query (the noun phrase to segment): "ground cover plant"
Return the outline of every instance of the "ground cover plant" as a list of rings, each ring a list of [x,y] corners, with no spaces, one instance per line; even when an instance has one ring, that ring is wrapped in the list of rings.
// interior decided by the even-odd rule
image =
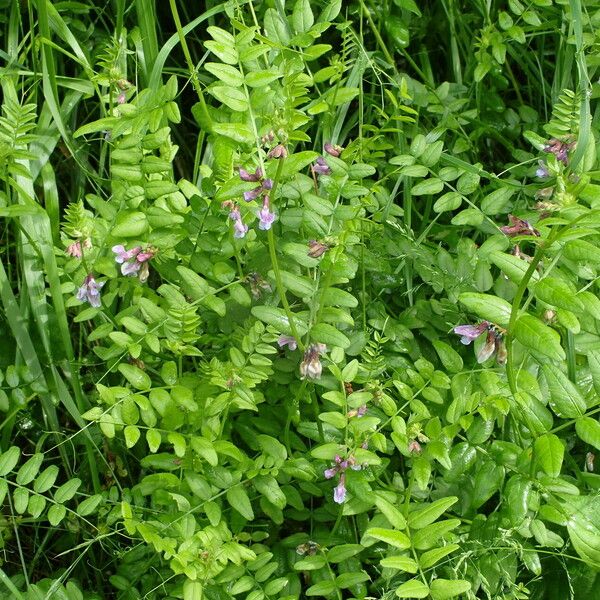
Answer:
[[[600,2],[581,0],[443,0],[206,2],[0,0],[0,156],[0,348],[0,598],[15,599],[209,599],[390,598],[553,600],[600,598],[600,480],[594,454],[600,449],[600,234],[600,170],[597,154]]]

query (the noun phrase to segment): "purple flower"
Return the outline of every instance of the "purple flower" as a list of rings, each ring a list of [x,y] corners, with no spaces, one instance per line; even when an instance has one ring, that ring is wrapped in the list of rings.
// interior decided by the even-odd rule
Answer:
[[[87,301],[91,306],[97,308],[101,306],[100,291],[103,286],[104,286],[105,282],[97,282],[92,274],[88,274],[85,279],[81,287],[79,288],[76,296],[78,300],[83,302]]]
[[[512,237],[526,235],[531,235],[539,237],[540,233],[527,221],[514,216],[509,213],[508,217],[510,225],[500,227],[500,230],[509,237]]]
[[[549,177],[549,173],[545,161],[539,159],[538,163],[538,167],[535,174],[538,178],[544,179]]]
[[[263,188],[264,187],[260,186],[253,189],[254,190],[247,191],[243,193],[243,197],[246,202],[249,202],[256,199],[257,198],[262,195],[263,189]]]
[[[334,145],[327,141],[324,145],[324,151],[330,155],[335,157],[339,157],[344,149],[342,147],[338,145]]]
[[[478,326],[470,325],[461,325],[454,328],[454,333],[461,336],[461,341],[464,345],[468,345],[474,340],[478,338],[483,332],[487,330],[489,326],[489,322],[483,320]]]
[[[336,475],[338,471],[338,467],[333,467],[328,469],[324,470],[324,475],[326,479],[330,479],[334,477]]]
[[[248,226],[244,224],[242,220],[240,219],[239,219],[234,222],[233,228],[234,226],[234,238],[240,239],[245,237],[245,236],[248,231]]]
[[[268,195],[265,195],[263,201],[263,205],[261,209],[256,213],[259,218],[259,229],[264,230],[269,230],[276,218],[275,214],[270,211],[270,200]]]
[[[334,493],[333,498],[336,503],[341,504],[345,501],[346,495],[345,478],[345,474],[341,473],[338,485],[334,489]]]
[[[260,167],[255,170],[255,174],[251,174],[243,168],[239,168],[239,176],[242,181],[251,182],[256,182],[261,180],[263,175],[262,171]]]
[[[133,276],[137,275],[138,271],[140,270],[141,264],[135,258],[134,260],[122,263],[121,270],[122,275],[127,276]]]
[[[568,152],[572,150],[575,147],[576,143],[575,141],[562,141],[552,137],[544,148],[544,151],[551,153],[555,155],[558,161],[562,162],[566,166],[568,163]]]
[[[274,159],[286,158],[288,154],[287,150],[284,145],[278,144],[268,153],[267,158],[271,159],[276,158]]]
[[[313,174],[318,175],[331,175],[331,170],[322,156],[321,156],[316,159],[316,164],[311,166]]]
[[[122,264],[136,257],[138,253],[142,250],[140,246],[135,247],[128,251],[127,251],[123,245],[116,245],[112,247],[112,251],[116,254],[115,259],[116,263]]]
[[[118,96],[117,99],[117,103],[121,105],[126,103],[126,96],[125,92],[121,92]]]
[[[292,336],[285,335],[281,335],[278,339],[278,344],[281,349],[286,346],[292,351],[297,350],[297,343],[296,339]]]

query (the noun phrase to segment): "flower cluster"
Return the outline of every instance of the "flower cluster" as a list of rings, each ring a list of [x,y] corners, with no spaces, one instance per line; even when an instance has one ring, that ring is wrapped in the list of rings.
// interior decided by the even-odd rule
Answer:
[[[557,160],[561,162],[566,166],[568,163],[568,153],[576,146],[576,141],[562,141],[552,137],[544,147],[544,151],[549,153],[554,154]]]
[[[150,248],[143,250],[139,245],[127,251],[123,245],[116,245],[111,249],[115,255],[115,261],[121,265],[121,273],[125,276],[139,276],[139,280],[143,283],[148,279],[149,273],[148,261],[154,257],[155,251]]]
[[[495,354],[497,362],[502,365],[506,363],[506,348],[503,339],[506,332],[501,328],[487,321],[483,321],[477,325],[461,325],[454,328],[454,333],[461,336],[461,343],[468,345],[484,333],[487,333],[486,341],[479,349],[476,354],[477,362],[481,364]]]
[[[322,371],[322,365],[320,361],[320,355],[328,350],[324,344],[317,343],[309,345],[304,354],[303,359],[300,365],[300,372],[302,379],[317,379],[321,377]]]
[[[346,476],[345,471],[349,468],[357,471],[362,469],[362,466],[356,462],[355,456],[350,456],[344,460],[338,455],[336,455],[332,467],[324,470],[324,475],[326,479],[331,479],[339,474],[338,484],[334,489],[333,497],[335,502],[339,504],[343,503],[345,500],[347,491],[345,485]]]
[[[541,234],[527,221],[519,218],[509,213],[508,217],[510,225],[500,227],[500,230],[509,237],[513,237],[527,235],[531,235],[537,237]]]
[[[84,238],[83,242],[78,240],[70,244],[65,250],[66,254],[72,257],[81,259],[83,256],[83,251],[87,250],[92,248],[92,243],[90,238]]]

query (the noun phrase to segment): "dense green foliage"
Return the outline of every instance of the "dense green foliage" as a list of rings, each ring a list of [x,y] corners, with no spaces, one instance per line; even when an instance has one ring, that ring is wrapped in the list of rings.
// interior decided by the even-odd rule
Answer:
[[[0,0],[0,183],[0,506],[0,599],[208,599],[391,598],[551,600],[600,598],[600,485],[593,454],[600,449],[600,164],[597,159],[600,2],[589,0],[431,0],[243,2]]]

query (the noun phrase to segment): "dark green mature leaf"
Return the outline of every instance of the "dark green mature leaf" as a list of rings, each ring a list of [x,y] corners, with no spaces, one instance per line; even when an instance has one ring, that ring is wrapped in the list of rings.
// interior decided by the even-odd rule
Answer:
[[[548,433],[537,438],[534,444],[534,451],[536,460],[545,473],[553,477],[558,477],[561,471],[564,454],[564,446],[562,441],[554,434]]]
[[[568,378],[563,372],[556,368],[546,364],[542,367],[544,375],[550,391],[550,404],[554,412],[559,416],[565,418],[574,418],[582,416],[586,409],[586,404],[585,400],[577,388]]]
[[[548,304],[574,312],[580,312],[583,308],[583,304],[575,294],[574,290],[561,280],[553,277],[545,277],[536,284],[534,290],[536,297]]]
[[[542,355],[558,361],[565,360],[565,354],[561,344],[560,335],[554,330],[549,327],[533,316],[528,314],[524,314],[519,317],[516,322],[513,334],[518,341],[526,347],[533,350]]]
[[[507,301],[492,295],[468,292],[460,294],[459,299],[462,304],[470,311],[474,313],[480,318],[491,322],[502,327],[507,327],[510,319],[511,310],[511,306]]]
[[[576,420],[575,426],[577,434],[581,440],[588,444],[593,446],[600,451],[600,424],[597,419],[589,417],[581,417]]]

